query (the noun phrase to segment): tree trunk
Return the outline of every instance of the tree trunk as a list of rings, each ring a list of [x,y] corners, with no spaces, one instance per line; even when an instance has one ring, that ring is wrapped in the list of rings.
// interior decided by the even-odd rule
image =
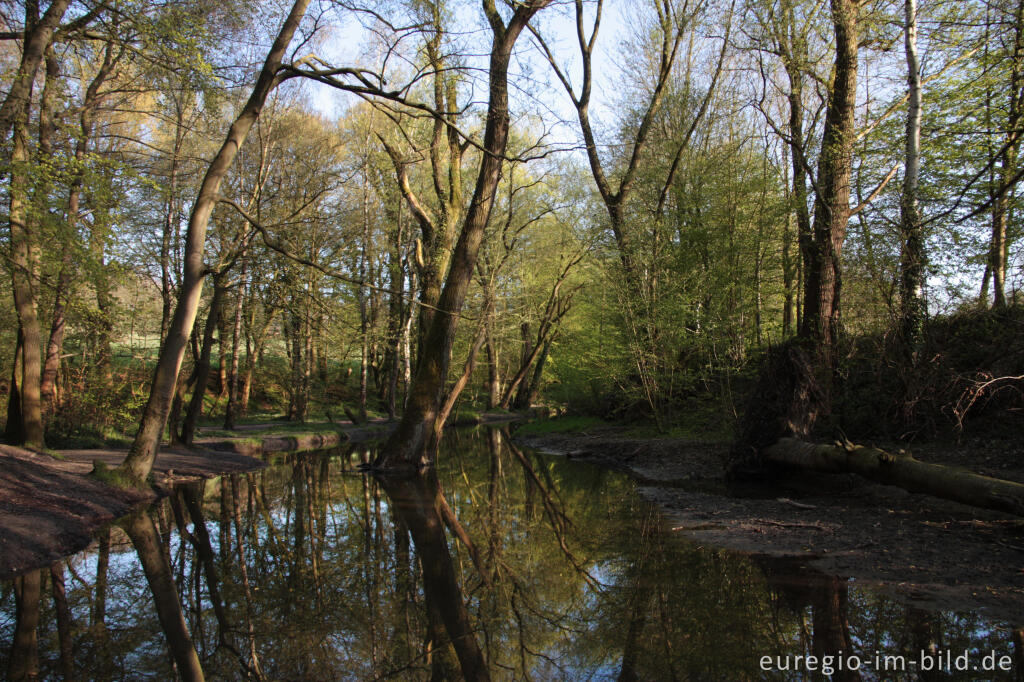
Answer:
[[[122,467],[138,482],[149,476],[168,413],[179,371],[199,305],[205,273],[204,255],[207,226],[217,201],[221,183],[251,128],[257,119],[269,93],[278,83],[277,72],[289,44],[305,13],[310,0],[295,1],[266,59],[250,97],[229,130],[226,140],[209,166],[192,209],[186,236],[184,272],[177,305],[155,369],[149,398],[135,439]]]
[[[40,387],[41,398],[52,410],[59,399],[57,391],[57,379],[66,324],[66,307],[68,302],[72,268],[71,245],[74,239],[74,233],[69,229],[65,235],[61,247],[61,263],[55,287],[49,339],[46,348]],[[59,78],[59,64],[51,44],[46,50],[46,75],[43,93],[40,101],[38,158],[44,159],[52,154],[53,136],[56,130],[53,107],[54,92]],[[48,191],[48,187],[42,191]]]
[[[841,278],[841,253],[850,214],[849,202],[852,148],[856,133],[855,118],[858,42],[858,4],[853,0],[832,0],[832,14],[836,41],[835,74],[827,108],[819,165],[811,247],[805,265],[804,317],[800,337],[821,346],[823,361],[834,362],[834,345],[839,334]]]
[[[490,57],[488,114],[484,134],[484,152],[472,200],[453,254],[450,269],[426,338],[403,418],[382,449],[375,463],[376,467],[403,467],[429,465],[435,454],[428,451],[434,424],[440,408],[459,316],[475,268],[478,251],[489,217],[499,180],[509,130],[508,93],[508,68],[513,46],[529,19],[550,0],[534,0],[517,6],[507,27],[492,2],[485,2],[485,9],[494,34]]]
[[[211,359],[214,342],[214,332],[218,329],[223,301],[226,289],[221,280],[225,273],[220,273],[214,279],[214,287],[204,331],[202,349],[195,370],[196,380],[182,426],[181,437],[181,442],[188,446],[193,443],[197,421],[202,412],[204,400],[212,370]]]
[[[1012,201],[1013,185],[1016,175],[1021,121],[1024,116],[1024,93],[1022,89],[1024,85],[1024,1],[1019,0],[1013,12],[1014,35],[1010,66],[1009,98],[1005,128],[1007,137],[999,156],[999,194],[994,201],[992,215],[992,231],[988,263],[992,278],[993,304],[996,308],[1006,307],[1005,285],[1008,247],[1008,236],[1007,231]]]
[[[924,249],[924,238],[918,198],[918,189],[920,169],[920,145],[922,97],[920,71],[917,48],[917,0],[905,0],[905,22],[904,31],[908,86],[909,90],[905,148],[905,172],[901,205],[901,223],[902,251],[900,274],[901,302],[901,334],[903,348],[908,358],[914,358],[921,342],[926,308],[923,292],[926,257]]]
[[[776,443],[764,449],[763,454],[768,460],[792,466],[830,473],[853,473],[880,483],[959,502],[968,505],[1024,516],[1024,485],[968,472],[950,467],[922,462],[904,454],[895,455],[873,448],[850,444],[814,444],[791,438],[782,438]]]
[[[29,215],[28,194],[28,164],[30,160],[27,137],[28,116],[31,103],[29,91],[24,108],[13,123],[13,142],[11,156],[9,195],[10,259],[13,297],[22,338],[20,388],[21,392],[20,425],[21,438],[16,443],[36,448],[44,448],[44,432],[42,416],[41,385],[42,360],[41,353],[41,336],[38,318],[35,282],[38,275],[38,256],[35,231]]]
[[[44,57],[45,51],[52,41],[54,32],[70,4],[70,0],[53,0],[41,19],[28,11],[28,7],[34,7],[38,12],[38,4],[26,3],[26,15],[25,38],[18,69],[14,77],[6,98],[0,108],[0,141],[6,141],[17,120],[30,103],[32,90],[38,68]]]
[[[228,401],[225,411],[225,417],[224,428],[228,430],[234,429],[238,410],[239,396],[239,364],[240,342],[242,329],[244,285],[247,272],[247,262],[243,260],[241,272],[241,281],[237,289],[236,296],[231,345],[231,364],[228,379]]]
[[[498,351],[492,335],[490,325],[494,322],[492,317],[488,322],[489,325],[486,331],[485,345],[488,363],[488,380],[487,389],[488,393],[487,404],[488,409],[495,409],[500,405],[501,395],[501,383]]]
[[[21,413],[22,406],[23,344],[23,333],[19,324],[17,332],[8,397],[7,416],[4,437],[8,442],[17,443],[25,442],[24,425]]]

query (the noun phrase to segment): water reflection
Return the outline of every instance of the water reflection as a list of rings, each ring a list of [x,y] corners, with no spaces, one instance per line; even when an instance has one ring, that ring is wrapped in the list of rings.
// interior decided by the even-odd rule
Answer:
[[[521,450],[494,429],[449,434],[438,470],[425,478],[378,480],[355,473],[352,464],[373,458],[368,450],[284,458],[262,472],[183,487],[172,498],[105,531],[89,551],[2,585],[0,596],[0,667],[10,679],[52,678],[259,679],[697,679],[702,680],[823,679],[822,666],[808,671],[806,656],[832,657],[831,680],[1015,679],[1013,670],[943,672],[943,652],[968,652],[975,665],[987,654],[1020,657],[1021,631],[970,613],[923,612],[832,576],[811,575],[799,566],[691,546],[666,530],[653,509],[639,500],[630,482],[613,472]],[[879,655],[901,656],[914,664],[882,671]],[[933,652],[932,671],[920,671],[920,651]],[[861,669],[837,666],[853,657]]]

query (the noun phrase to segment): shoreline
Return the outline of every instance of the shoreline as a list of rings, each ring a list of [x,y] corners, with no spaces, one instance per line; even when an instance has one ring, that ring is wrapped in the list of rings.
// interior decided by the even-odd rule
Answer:
[[[7,580],[29,571],[42,568],[88,547],[97,531],[140,507],[166,496],[174,485],[218,476],[257,471],[268,465],[261,457],[272,454],[326,449],[371,440],[385,433],[388,425],[373,424],[356,427],[336,423],[334,432],[300,431],[285,435],[247,436],[245,432],[275,426],[260,424],[238,429],[239,437],[196,438],[194,448],[161,446],[154,462],[150,487],[140,490],[116,488],[90,476],[95,460],[114,468],[127,456],[127,448],[73,449],[56,451],[57,457],[7,445],[0,445],[0,580]]]
[[[1020,567],[1024,558],[1024,519],[865,481],[856,476],[792,473],[785,478],[732,490],[725,480],[723,463],[729,444],[674,438],[630,438],[614,427],[600,427],[581,434],[544,434],[514,438],[521,444],[545,452],[606,466],[626,473],[636,481],[640,495],[658,506],[669,529],[692,542],[757,556],[791,559],[810,570],[847,578],[920,607],[944,610],[978,609],[1019,626],[1024,623],[1024,581]],[[970,445],[931,444],[915,449],[915,457],[962,466],[965,461],[978,461],[974,451],[992,452],[992,446],[980,442]],[[1021,445],[1007,441],[1001,462],[987,461],[978,471],[1014,480],[1024,480],[1024,467],[1018,464]]]

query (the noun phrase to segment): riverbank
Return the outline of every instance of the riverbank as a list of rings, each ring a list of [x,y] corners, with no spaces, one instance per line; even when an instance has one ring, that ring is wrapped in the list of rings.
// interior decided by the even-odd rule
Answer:
[[[641,495],[659,505],[672,529],[696,543],[765,556],[795,558],[812,570],[855,579],[924,608],[951,610],[978,608],[1018,625],[1024,622],[1024,519],[979,509],[870,482],[851,475],[814,475],[793,473],[782,479],[736,489],[726,484],[723,463],[729,444],[681,438],[630,437],[624,428],[596,426],[579,433],[522,435],[515,440],[536,449],[599,463],[628,473],[639,483]],[[974,440],[960,444],[931,444],[913,449],[917,459],[956,466],[1024,483],[1024,444],[1016,440]]]
[[[111,486],[90,475],[97,461],[111,468],[118,466],[128,453],[126,448],[81,449],[61,450],[46,454],[0,444],[0,581],[30,570],[43,567],[87,547],[98,529],[128,513],[137,506],[151,503],[179,483],[259,470],[266,466],[263,455],[326,449],[381,438],[392,426],[382,421],[359,426],[348,424],[311,424],[304,427],[276,424],[244,424],[229,435],[213,429],[200,430],[194,448],[162,447],[155,460],[151,477],[151,487],[143,490],[127,490]]]

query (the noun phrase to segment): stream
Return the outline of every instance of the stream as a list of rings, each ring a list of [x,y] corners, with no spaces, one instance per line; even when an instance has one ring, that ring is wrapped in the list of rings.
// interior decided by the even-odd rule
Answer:
[[[429,477],[380,481],[356,468],[374,455],[366,446],[275,458],[265,470],[182,486],[134,522],[121,522],[102,532],[90,548],[39,572],[0,584],[0,669],[11,679],[35,668],[40,679],[174,679],[176,647],[187,646],[180,630],[158,618],[153,599],[176,595],[206,679],[329,680],[351,679],[714,680],[834,680],[1019,679],[1020,634],[980,613],[925,611],[841,577],[813,573],[796,562],[745,555],[694,544],[672,531],[626,476],[610,470],[520,448],[500,428],[480,428],[447,432],[435,472]],[[169,570],[166,589],[150,587],[142,561],[155,561]]]

